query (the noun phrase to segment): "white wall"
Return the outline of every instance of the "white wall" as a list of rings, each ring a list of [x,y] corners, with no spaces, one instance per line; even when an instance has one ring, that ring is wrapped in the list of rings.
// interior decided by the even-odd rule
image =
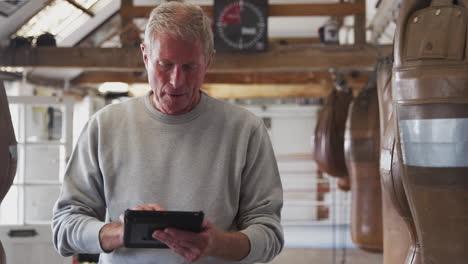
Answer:
[[[286,247],[299,248],[324,248],[343,247],[354,248],[350,238],[349,224],[350,214],[350,194],[336,190],[336,179],[327,176],[321,180],[317,178],[317,167],[312,158],[312,139],[317,119],[318,106],[282,105],[269,105],[265,106],[246,106],[245,108],[262,118],[271,118],[270,136],[277,159],[284,192],[284,205],[282,213],[282,222],[284,227]],[[323,201],[317,201],[317,182],[324,182],[330,186],[330,192],[326,193]],[[329,207],[329,219],[318,220],[317,209],[318,205]]]

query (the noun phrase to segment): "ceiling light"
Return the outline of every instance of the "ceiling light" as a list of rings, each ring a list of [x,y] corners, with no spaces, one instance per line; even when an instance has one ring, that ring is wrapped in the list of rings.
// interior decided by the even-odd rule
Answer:
[[[98,89],[101,94],[112,93],[124,93],[129,91],[129,86],[127,83],[117,82],[105,82],[107,83],[103,83]]]
[[[1,68],[0,66],[0,72],[4,72],[17,73],[21,73],[25,70],[24,69],[23,67],[13,67],[5,66],[7,67],[2,66]]]

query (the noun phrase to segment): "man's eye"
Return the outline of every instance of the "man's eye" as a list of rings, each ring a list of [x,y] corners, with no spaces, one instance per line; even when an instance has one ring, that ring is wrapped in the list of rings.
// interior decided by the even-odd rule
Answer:
[[[161,69],[165,70],[169,70],[172,66],[174,64],[170,63],[162,62],[158,62],[158,65]]]
[[[197,67],[196,65],[188,64],[184,64],[183,66],[183,70],[188,71],[192,71],[196,69]]]

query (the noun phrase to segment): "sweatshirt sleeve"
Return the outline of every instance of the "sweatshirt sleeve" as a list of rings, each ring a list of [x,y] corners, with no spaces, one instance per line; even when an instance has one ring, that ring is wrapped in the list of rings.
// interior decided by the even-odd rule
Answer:
[[[54,246],[61,255],[65,256],[69,256],[80,253],[99,253],[103,252],[99,240],[99,232],[105,223],[103,222],[105,217],[106,207],[103,190],[103,181],[99,166],[98,157],[98,151],[99,145],[98,138],[99,132],[96,119],[92,118],[87,124],[83,130],[74,149],[67,166],[60,195],[53,209],[52,226],[53,238]]]
[[[250,252],[242,261],[242,263],[269,262],[280,253],[284,245],[284,240],[282,227],[280,222],[283,203],[283,195],[282,186],[273,149],[265,126],[262,123],[253,133],[249,140],[245,164],[243,171],[238,222],[240,230],[249,238],[250,244]]]

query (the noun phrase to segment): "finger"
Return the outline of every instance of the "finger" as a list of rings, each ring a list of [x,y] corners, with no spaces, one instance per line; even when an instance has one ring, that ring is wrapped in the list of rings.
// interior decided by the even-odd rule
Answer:
[[[135,206],[130,209],[134,210],[144,210],[143,207],[144,209],[143,205],[137,205],[139,206]]]
[[[203,241],[204,240],[199,241],[199,243],[192,242],[192,241],[181,240],[177,242],[180,246],[180,247],[189,249],[192,253],[202,255],[205,250],[207,246],[207,242]]]
[[[165,232],[160,230],[157,230],[153,232],[153,238],[157,239],[162,242],[166,244],[171,247],[178,248],[185,247],[181,245],[181,240]]]
[[[149,211],[153,211],[153,208],[149,206],[146,204],[141,206],[142,209],[141,210]]]
[[[212,225],[212,223],[206,218],[204,218],[202,224],[202,229],[204,230],[209,229]]]
[[[206,234],[200,233],[196,233],[188,232],[176,229],[171,229],[167,228],[164,232],[174,238],[177,238],[175,242],[177,244],[184,248],[189,249],[193,254],[197,255],[203,255],[207,249],[209,244],[209,238]]]
[[[150,203],[146,204],[135,206],[131,209],[133,210],[137,210],[152,211],[162,211],[167,210],[164,207],[159,204],[153,203]]]
[[[202,255],[198,253],[188,249],[182,247],[180,248],[176,248],[172,249],[174,252],[180,255],[186,259],[191,262],[194,262],[198,260]]]
[[[200,243],[187,241],[183,240],[179,237],[175,237],[168,233],[167,232],[158,230],[153,233],[153,238],[157,239],[163,243],[164,243],[176,253],[180,255],[186,259],[190,261],[194,261],[200,258],[203,254],[206,248],[206,243]]]
[[[153,232],[152,237],[168,245],[168,246],[176,244],[175,243],[176,239],[169,234],[165,232],[160,230],[157,230]]]
[[[188,241],[195,242],[199,240],[200,233],[196,233],[173,228],[166,228],[164,231],[164,232],[172,237],[177,237],[179,241],[180,240],[183,240]]]
[[[191,262],[196,261],[199,257],[200,259],[200,255],[195,253],[189,249],[182,247],[176,247],[178,246],[171,248],[174,252],[183,257],[189,261]]]
[[[146,205],[156,211],[164,211],[166,210],[162,205],[154,203],[151,203]]]
[[[203,254],[203,250],[197,247],[193,244],[185,242],[178,240],[174,240],[170,241],[170,239],[167,239],[165,243],[172,250],[186,259],[192,262],[195,261],[200,258]],[[186,246],[183,245],[188,245]]]
[[[182,253],[183,252],[189,252],[190,250],[180,245],[180,241],[168,234],[163,231],[158,231],[160,230],[156,231],[155,231],[152,236],[156,239],[165,244],[170,248],[174,250],[178,250]]]

